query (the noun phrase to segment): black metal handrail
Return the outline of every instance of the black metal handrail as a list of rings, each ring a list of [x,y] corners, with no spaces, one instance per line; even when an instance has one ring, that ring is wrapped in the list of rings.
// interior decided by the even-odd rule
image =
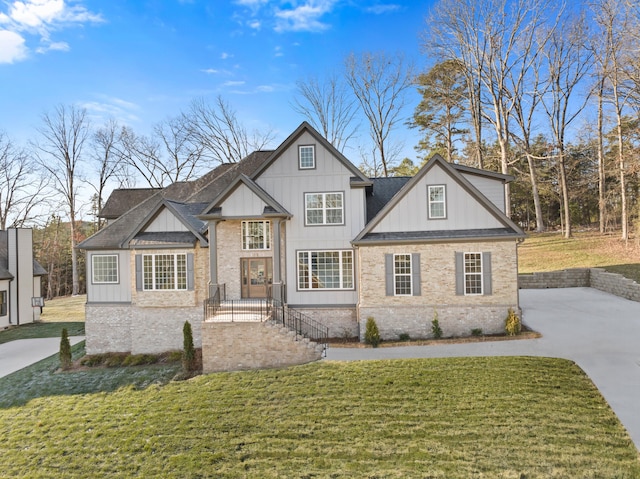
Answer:
[[[329,328],[320,322],[309,317],[297,310],[286,307],[279,301],[274,300],[272,308],[272,319],[286,326],[289,330],[294,331],[301,336],[322,344],[326,347],[329,332]]]
[[[213,285],[209,284],[209,290],[210,294],[208,298],[204,300],[204,316],[205,320],[212,317],[217,313],[220,308],[221,302],[221,290],[220,285]]]

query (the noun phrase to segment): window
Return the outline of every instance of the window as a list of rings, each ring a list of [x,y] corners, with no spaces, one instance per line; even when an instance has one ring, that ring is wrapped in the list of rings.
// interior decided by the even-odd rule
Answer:
[[[187,290],[187,254],[148,254],[143,256],[143,290]]]
[[[353,289],[353,252],[349,250],[343,251],[298,251],[298,285],[299,289]]]
[[[299,169],[311,169],[315,168],[315,149],[314,145],[308,145],[304,146],[299,146]]]
[[[483,295],[482,286],[482,253],[464,253],[464,279],[465,295]]]
[[[343,224],[343,192],[333,192],[331,193],[309,193],[305,194],[305,225],[338,225]]]
[[[242,221],[242,250],[266,250],[270,249],[270,221]]]
[[[0,291],[0,316],[6,316],[8,308],[7,307],[7,292],[5,289],[4,291]]]
[[[411,254],[394,254],[394,294],[397,296],[412,295],[412,279]]]
[[[92,255],[92,282],[95,284],[111,284],[118,283],[118,255]]]
[[[428,211],[429,219],[442,219],[446,218],[446,202],[445,185],[428,185]]]

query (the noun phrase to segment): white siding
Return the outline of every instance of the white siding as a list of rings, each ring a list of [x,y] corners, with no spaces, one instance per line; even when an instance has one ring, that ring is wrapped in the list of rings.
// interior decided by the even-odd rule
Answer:
[[[501,180],[489,178],[462,172],[462,175],[485,196],[504,213],[505,210],[505,190],[503,182]]]
[[[450,176],[446,171],[436,164],[394,207],[373,229],[372,233],[393,232],[428,231],[499,228],[505,226]],[[446,219],[428,219],[427,185],[446,185]]]
[[[184,224],[170,211],[166,208],[163,208],[159,213],[144,230],[144,232],[167,232],[188,231]]]
[[[285,249],[282,253],[286,255],[286,270],[283,276],[287,286],[287,301],[291,304],[307,304],[354,305],[357,300],[356,290],[340,291],[297,291],[297,250],[352,250],[351,241],[364,227],[365,216],[365,188],[350,188],[350,179],[354,174],[309,134],[305,132],[272,164],[256,179],[257,183],[294,216],[286,224],[287,232]],[[344,224],[337,226],[305,226],[304,194],[315,192],[344,192]],[[298,145],[315,145],[316,167],[312,169],[300,170],[298,166]]]
[[[240,184],[223,202],[221,205],[222,211],[222,215],[226,217],[245,217],[258,216],[262,215],[266,203],[261,199],[248,187],[244,184]]]
[[[94,251],[88,252],[86,261],[87,267],[87,303],[114,303],[131,302],[131,287],[130,258],[130,254],[128,250],[125,251],[116,250],[112,251]],[[93,262],[92,255],[118,255],[118,284],[94,284],[92,268]]]

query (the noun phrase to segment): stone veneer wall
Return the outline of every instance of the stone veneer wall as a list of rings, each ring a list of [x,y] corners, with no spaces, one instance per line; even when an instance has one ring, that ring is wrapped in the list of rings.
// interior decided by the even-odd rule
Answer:
[[[520,274],[518,278],[518,285],[520,289],[568,288],[569,287],[590,287],[631,300],[640,302],[640,285],[634,281],[616,273],[610,273],[601,268],[576,268],[559,271],[534,273],[532,274]]]
[[[360,340],[364,339],[367,317],[374,317],[383,340],[396,340],[400,334],[408,334],[413,338],[431,337],[431,322],[436,311],[444,336],[470,336],[473,329],[480,328],[485,335],[504,332],[504,321],[510,307],[519,314],[517,279],[517,257],[515,241],[495,242],[470,242],[412,245],[392,245],[359,247],[358,252],[360,273],[358,316],[360,327]],[[455,253],[456,252],[492,252],[492,294],[480,296],[456,295],[455,278]],[[421,292],[420,296],[386,296],[385,279],[385,254],[400,254],[420,253]]]
[[[313,307],[308,307],[300,305],[296,306],[294,304],[291,308],[314,320],[319,322],[328,327],[328,338],[335,338],[356,337],[359,333],[358,329],[357,312],[355,306],[351,308]]]
[[[202,330],[203,373],[209,373],[213,372],[283,367],[305,363],[321,359],[322,354],[321,346],[302,338],[296,338],[296,334],[272,322],[203,322]]]

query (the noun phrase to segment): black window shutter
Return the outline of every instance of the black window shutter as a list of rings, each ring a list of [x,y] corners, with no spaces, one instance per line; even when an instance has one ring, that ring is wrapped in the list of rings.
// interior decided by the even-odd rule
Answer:
[[[455,275],[456,291],[456,295],[464,295],[465,288],[464,287],[464,254],[461,252],[455,252]]]
[[[492,295],[492,273],[491,256],[491,252],[482,252],[482,263],[483,285],[483,295]]]
[[[188,253],[187,256],[187,290],[194,290],[195,277],[194,272],[194,253]]]
[[[413,296],[421,296],[421,283],[420,260],[420,253],[412,253],[411,257],[412,279],[412,292]]]
[[[394,296],[395,291],[394,290],[394,267],[393,254],[385,254],[385,270],[386,292],[386,296]]]
[[[136,253],[135,258],[136,281],[136,290],[140,292],[143,288],[143,276],[142,259],[142,255]]]

